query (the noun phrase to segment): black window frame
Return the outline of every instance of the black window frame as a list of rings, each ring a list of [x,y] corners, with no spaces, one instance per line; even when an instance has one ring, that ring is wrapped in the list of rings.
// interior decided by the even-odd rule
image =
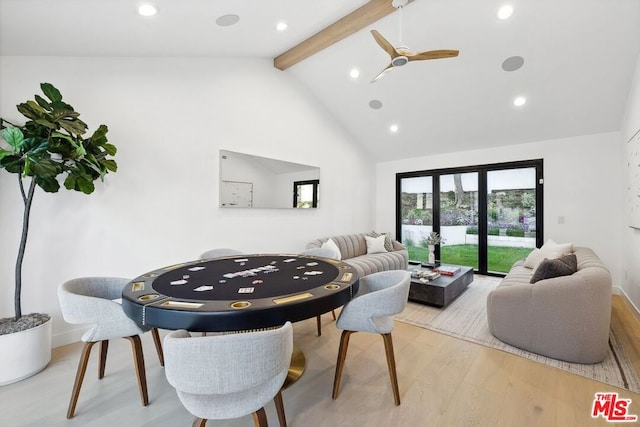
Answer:
[[[426,177],[432,177],[432,195],[433,199],[432,212],[433,231],[440,233],[440,176],[445,175],[472,173],[478,173],[478,269],[474,271],[479,274],[502,277],[504,274],[487,271],[488,256],[487,243],[487,173],[491,171],[526,168],[534,167],[536,171],[536,247],[541,247],[543,243],[543,228],[544,208],[543,204],[544,176],[544,165],[543,158],[526,160],[478,165],[435,169],[396,173],[396,239],[402,243],[401,202],[401,186],[403,178]],[[439,244],[436,248],[436,259],[440,259],[440,249]]]
[[[298,205],[298,196],[297,187],[301,185],[309,185],[313,184],[313,189],[312,204],[311,208],[318,208],[319,192],[319,179],[314,180],[294,181],[293,186],[293,208],[298,208],[297,203]]]

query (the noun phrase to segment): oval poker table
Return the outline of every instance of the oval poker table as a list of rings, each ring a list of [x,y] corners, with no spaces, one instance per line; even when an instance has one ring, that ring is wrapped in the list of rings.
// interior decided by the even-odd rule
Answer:
[[[216,332],[250,330],[279,326],[288,321],[294,322],[313,317],[346,304],[358,290],[358,274],[349,264],[336,260],[305,255],[273,254],[253,254],[198,260],[157,269],[139,276],[124,287],[122,303],[125,313],[140,326],[174,330],[181,329],[197,332]]]

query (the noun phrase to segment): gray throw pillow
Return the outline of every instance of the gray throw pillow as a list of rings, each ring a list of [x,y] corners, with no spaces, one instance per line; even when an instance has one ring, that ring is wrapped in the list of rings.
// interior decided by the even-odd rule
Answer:
[[[544,279],[570,275],[577,271],[577,259],[575,254],[569,254],[555,259],[544,259],[539,265],[535,271],[530,281],[532,284]]]

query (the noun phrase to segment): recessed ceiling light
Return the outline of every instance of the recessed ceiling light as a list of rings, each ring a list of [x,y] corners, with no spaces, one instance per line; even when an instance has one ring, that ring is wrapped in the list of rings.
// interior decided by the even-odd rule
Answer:
[[[517,70],[522,67],[524,63],[524,59],[520,56],[514,56],[507,58],[502,64],[502,69],[505,71],[513,71]]]
[[[514,105],[520,107],[518,106],[522,106],[527,102],[526,97],[522,96],[519,96],[515,98],[513,102]]]
[[[512,15],[513,11],[513,7],[510,5],[503,5],[498,11],[497,15],[499,19],[503,20],[507,19]]]
[[[285,31],[288,27],[287,23],[283,21],[281,21],[277,23],[276,28],[277,31]]]
[[[392,124],[391,126],[390,124],[389,131],[392,133],[397,133],[399,129],[398,125],[396,124]]]
[[[227,14],[229,15],[224,15],[217,18],[215,23],[219,26],[230,26],[234,25],[239,22],[239,16],[234,14]]]
[[[146,4],[141,4],[138,8],[138,13],[142,16],[148,17],[149,16],[153,16],[157,14],[157,8],[151,4],[145,3]]]
[[[349,74],[353,79],[357,79],[360,75],[360,73],[358,69],[356,68],[352,68],[354,69],[351,69]]]
[[[369,102],[369,107],[375,110],[382,108],[383,103],[379,100],[375,99]]]

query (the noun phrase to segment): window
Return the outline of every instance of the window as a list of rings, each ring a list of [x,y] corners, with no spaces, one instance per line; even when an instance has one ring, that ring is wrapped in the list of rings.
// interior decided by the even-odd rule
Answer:
[[[428,256],[428,246],[426,238],[432,230],[438,232],[445,241],[436,248],[436,259],[446,264],[472,266],[478,273],[502,275],[507,272],[515,261],[526,257],[533,248],[542,244],[542,184],[543,160],[534,160],[458,168],[399,173],[396,177],[397,199],[397,215],[396,236],[408,248],[410,260],[425,262]]]
[[[294,181],[293,198],[293,208],[317,208],[319,199],[319,180],[310,180],[306,181]]]

